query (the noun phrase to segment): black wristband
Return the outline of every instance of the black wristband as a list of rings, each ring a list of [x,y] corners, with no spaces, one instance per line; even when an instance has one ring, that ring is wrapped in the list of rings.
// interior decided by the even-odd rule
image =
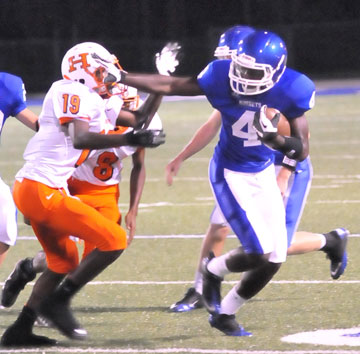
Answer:
[[[38,119],[35,123],[35,128],[37,133],[39,130],[39,124]]]
[[[281,165],[288,169],[292,171],[294,171],[296,170],[297,160],[288,158],[289,157],[285,156],[284,157],[282,161]]]
[[[122,83],[124,83],[125,77],[126,79],[127,72],[123,70],[121,70],[120,73],[121,74],[119,82]]]
[[[283,145],[277,149],[289,158],[292,159],[298,159],[300,156],[302,152],[303,148],[300,138],[284,136],[285,141]]]

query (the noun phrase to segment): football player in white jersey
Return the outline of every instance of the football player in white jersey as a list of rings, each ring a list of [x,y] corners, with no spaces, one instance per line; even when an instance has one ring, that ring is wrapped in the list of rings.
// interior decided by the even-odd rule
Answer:
[[[68,181],[69,190],[71,194],[78,197],[85,203],[92,206],[105,216],[116,222],[121,223],[121,215],[118,208],[119,188],[119,184],[121,181],[121,173],[123,166],[123,159],[132,155],[132,170],[130,176],[130,199],[128,212],[125,216],[125,225],[129,232],[128,239],[128,246],[132,242],[136,228],[136,218],[139,204],[145,181],[145,149],[141,147],[125,146],[116,148],[97,150],[88,160],[76,169],[72,176]],[[132,94],[127,96],[126,104],[129,109],[138,109],[140,101],[135,89],[129,87],[127,91],[132,91]],[[154,130],[162,130],[162,124],[159,116],[156,112],[147,129]],[[113,134],[127,134],[133,129],[129,127],[117,127]],[[91,252],[93,245],[85,242],[83,258]]]
[[[128,231],[127,245],[129,246],[133,239],[136,229],[136,219],[139,205],[145,181],[145,151],[144,147],[124,146],[114,148],[94,150],[91,154],[81,165],[77,167],[68,181],[68,187],[70,194],[79,198],[85,203],[93,207],[106,217],[120,224],[122,218],[118,206],[119,192],[119,182],[121,182],[121,173],[123,166],[123,159],[132,155],[132,168],[130,176],[130,198],[129,209],[125,216],[125,225]],[[43,272],[47,265],[44,251],[40,251],[32,258],[28,257],[19,261],[4,283],[1,296],[1,306],[10,308],[15,302],[20,292],[28,282],[34,279],[37,273]],[[137,94],[137,90],[133,88],[127,88],[122,95],[125,108],[132,110],[138,109],[142,102]],[[162,130],[162,122],[157,112],[152,119],[147,129],[154,130]],[[117,127],[109,132],[113,134],[125,134],[131,132],[132,127]],[[82,259],[93,250],[95,246],[85,241]],[[107,109],[107,116],[111,121],[110,109]],[[114,128],[110,124],[110,129]]]
[[[121,218],[118,207],[119,190],[118,184],[121,180],[122,159],[132,154],[133,164],[130,180],[130,202],[129,209],[125,217],[125,226],[129,230],[128,241],[129,246],[134,236],[136,228],[136,218],[139,204],[145,180],[145,149],[141,147],[122,146],[120,147],[94,151],[87,160],[76,169],[72,177],[67,181],[71,194],[79,197],[85,202],[113,221],[119,222]],[[44,251],[40,251],[33,257],[20,260],[6,280],[3,287],[1,297],[1,306],[10,308],[15,302],[20,292],[28,282],[34,279],[37,273],[43,272],[47,266]],[[123,108],[130,110],[137,110],[142,102],[135,88],[124,86],[120,87],[121,99],[117,96],[112,96],[106,100],[106,114],[109,121],[115,122],[118,115],[118,107],[124,103]],[[159,71],[166,75],[174,71],[178,63],[175,59],[180,47],[177,43],[168,43],[161,52],[156,54],[156,63]],[[162,124],[159,116],[156,112],[146,129],[161,130]],[[86,241],[83,256],[83,258],[95,247]],[[128,127],[116,127],[116,134],[130,132],[132,128]],[[168,66],[169,58],[171,66]],[[111,124],[109,129],[113,128]]]
[[[1,339],[2,346],[54,345],[57,341],[33,334],[33,324],[38,314],[49,320],[62,333],[72,339],[86,339],[87,333],[74,317],[70,308],[71,299],[80,289],[119,257],[127,245],[126,231],[116,222],[108,219],[93,208],[67,193],[67,181],[77,167],[89,156],[90,150],[124,146],[133,146],[156,147],[164,142],[164,134],[160,131],[138,129],[156,112],[161,101],[161,95],[151,95],[137,111],[121,110],[121,103],[111,107],[117,122],[109,122],[115,125],[130,126],[137,128],[126,134],[101,134],[109,124],[106,99],[117,93],[121,94],[122,87],[116,84],[119,79],[120,73],[117,59],[98,43],[86,42],[74,46],[65,54],[62,64],[63,79],[54,83],[46,95],[39,119],[40,130],[30,141],[24,153],[25,165],[17,174],[13,194],[16,205],[29,221],[46,254],[48,267],[37,280],[29,299],[16,320],[4,333]],[[79,264],[78,249],[70,237],[71,234],[95,246],[94,250]]]

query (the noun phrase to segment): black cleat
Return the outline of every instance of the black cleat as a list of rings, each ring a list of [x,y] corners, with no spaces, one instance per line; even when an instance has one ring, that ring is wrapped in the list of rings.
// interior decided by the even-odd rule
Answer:
[[[171,305],[170,310],[170,311],[175,312],[186,312],[204,307],[201,294],[197,293],[195,289],[196,288],[190,287],[187,291],[183,299]]]
[[[209,257],[204,259],[202,266],[203,284],[203,292],[202,296],[203,300],[203,303],[207,310],[211,314],[218,314],[220,309],[221,303],[221,283],[224,279],[210,272],[207,267],[209,261],[215,257],[213,252],[209,252]]]
[[[15,302],[21,290],[23,290],[26,284],[36,278],[36,273],[33,269],[32,262],[32,258],[27,258],[19,261],[16,265],[14,269],[5,282],[2,290],[1,303],[2,307],[11,307]]]
[[[79,340],[85,340],[87,336],[87,332],[77,321],[73,315],[68,302],[58,301],[49,296],[42,302],[40,306],[39,311],[40,316],[45,318],[45,320],[49,322],[50,326],[54,326],[56,328],[62,333],[69,338]]]
[[[324,251],[327,255],[327,257],[330,261],[330,274],[333,279],[338,279],[344,272],[346,268],[347,264],[347,255],[346,248],[348,235],[351,233],[346,229],[342,228],[338,228],[324,235],[328,241],[330,237],[331,238],[330,242],[331,246],[327,248],[325,245]]]
[[[235,315],[219,314],[215,314],[217,315],[210,315],[209,320],[210,325],[215,328],[223,332],[224,333],[229,336],[252,336],[252,333],[250,332],[245,331],[243,327],[239,325],[235,319]]]
[[[1,339],[1,345],[5,347],[9,347],[20,346],[24,347],[29,346],[33,346],[37,347],[44,346],[53,346],[57,344],[57,341],[49,338],[45,336],[39,336],[25,330],[21,327],[15,323],[6,329]]]

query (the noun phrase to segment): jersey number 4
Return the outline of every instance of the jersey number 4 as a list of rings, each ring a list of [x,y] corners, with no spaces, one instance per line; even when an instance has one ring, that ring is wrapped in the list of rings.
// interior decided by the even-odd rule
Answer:
[[[258,137],[253,127],[253,123],[255,112],[251,111],[245,111],[239,118],[232,126],[232,132],[233,136],[240,137],[238,138],[244,139],[244,146],[246,147],[257,146],[262,144]]]

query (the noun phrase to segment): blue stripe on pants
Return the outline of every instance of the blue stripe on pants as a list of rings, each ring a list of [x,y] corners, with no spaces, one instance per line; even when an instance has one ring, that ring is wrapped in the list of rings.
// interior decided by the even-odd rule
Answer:
[[[251,253],[262,254],[264,253],[253,228],[248,219],[244,210],[240,206],[233,195],[224,177],[224,169],[219,162],[215,162],[212,158],[209,167],[209,177],[215,196],[223,214],[240,241],[246,253]]]

